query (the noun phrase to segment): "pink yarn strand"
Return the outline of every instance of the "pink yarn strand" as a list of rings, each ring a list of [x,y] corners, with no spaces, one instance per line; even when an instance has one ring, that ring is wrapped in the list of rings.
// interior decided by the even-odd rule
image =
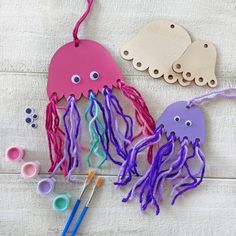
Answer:
[[[152,135],[154,132],[155,126],[155,122],[151,114],[150,113],[148,108],[144,100],[139,92],[133,87],[126,84],[122,81],[118,81],[118,86],[121,91],[125,97],[127,97],[131,102],[135,110],[135,117],[138,124],[142,129],[141,133],[146,136],[148,135]],[[152,154],[153,146],[150,146],[148,150],[147,159],[150,164],[152,163]],[[140,133],[134,137],[132,141],[139,137],[141,135]]]
[[[49,155],[51,164],[49,171],[50,172],[52,172],[57,164],[58,163],[59,163],[63,156],[63,152],[64,138],[64,132],[60,129],[59,125],[60,121],[59,115],[58,115],[56,106],[57,100],[57,99],[56,95],[53,95],[50,99],[50,100],[46,108],[46,122],[45,126],[47,134],[48,140]],[[65,172],[66,170],[66,163],[63,163],[62,167]]]
[[[78,31],[81,24],[85,19],[88,15],[90,11],[93,1],[94,0],[87,0],[87,8],[83,15],[81,17],[77,22],[74,28],[73,32],[73,36],[76,48],[77,47],[79,46],[79,41],[80,41],[78,37]]]

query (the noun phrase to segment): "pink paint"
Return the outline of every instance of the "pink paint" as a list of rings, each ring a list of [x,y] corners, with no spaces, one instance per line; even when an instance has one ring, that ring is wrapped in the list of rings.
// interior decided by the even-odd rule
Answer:
[[[24,158],[25,152],[23,148],[19,146],[11,146],[13,147],[9,147],[7,150],[5,155],[7,159],[14,162],[18,162]]]
[[[96,42],[91,40],[80,40],[78,48],[73,41],[63,46],[57,50],[52,59],[49,67],[49,71],[47,89],[48,96],[50,99],[53,94],[57,95],[59,101],[63,96],[67,98],[72,94],[76,97],[77,101],[81,96],[81,95],[88,97],[89,90],[92,90],[96,95],[99,90],[101,92],[104,87],[106,86],[110,88],[119,86],[117,84],[117,80],[125,80],[119,68],[107,50],[103,46]],[[91,72],[98,72],[99,78],[95,80],[91,78]],[[78,80],[75,80],[76,76],[80,78],[78,83],[74,83]]]
[[[22,165],[21,170],[21,176],[24,178],[33,178],[37,176],[39,172],[40,167],[40,163],[37,161],[33,162],[27,162]]]

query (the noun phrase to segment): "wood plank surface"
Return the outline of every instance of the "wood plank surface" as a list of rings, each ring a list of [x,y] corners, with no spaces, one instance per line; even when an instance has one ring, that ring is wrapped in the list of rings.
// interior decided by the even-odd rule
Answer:
[[[66,192],[71,193],[73,203],[79,193],[87,171],[85,153],[83,161],[84,169],[76,177],[79,182],[75,185],[68,184],[60,174],[57,178],[57,185],[54,195],[44,199],[35,193],[37,181],[46,175],[49,165],[47,142],[44,127],[45,107],[48,101],[46,93],[47,73],[49,61],[57,48],[72,40],[72,31],[75,23],[85,9],[86,0],[39,0],[34,1],[20,0],[0,0],[0,162],[0,236],[24,236],[59,235],[69,212],[59,214],[51,209],[51,201],[57,193]],[[207,127],[206,142],[203,148],[206,155],[206,174],[202,185],[196,190],[179,199],[174,207],[170,206],[168,197],[161,205],[161,214],[156,217],[152,208],[145,214],[140,213],[137,199],[127,204],[121,203],[121,199],[127,192],[129,187],[120,190],[112,186],[119,169],[109,162],[98,173],[105,176],[105,183],[96,196],[81,227],[78,235],[129,236],[179,235],[208,236],[236,235],[236,118],[235,101],[219,100],[202,106],[206,115]],[[198,39],[209,40],[215,44],[218,54],[216,69],[219,87],[236,87],[236,40],[236,0],[197,0],[193,1],[155,0],[95,0],[90,16],[81,26],[78,37],[96,40],[104,45],[111,53],[125,75],[127,82],[140,90],[154,117],[158,118],[167,105],[177,100],[185,100],[211,90],[207,87],[201,88],[194,85],[184,88],[177,84],[168,84],[162,79],[152,79],[147,72],[139,72],[133,68],[132,63],[122,60],[119,54],[119,48],[128,40],[135,35],[143,25],[155,19],[167,19],[182,25],[189,31],[193,40]],[[16,144],[26,147],[26,160],[39,160],[41,164],[41,174],[36,180],[24,181],[19,174],[21,163],[13,164],[5,159],[5,148]],[[37,129],[32,129],[24,123],[24,109],[28,106],[34,107],[39,116]],[[117,89],[114,93],[121,99],[126,111],[130,114],[130,104],[125,101]],[[77,103],[83,114],[87,104],[87,100],[83,99]],[[84,125],[83,143],[86,147],[90,141]]]

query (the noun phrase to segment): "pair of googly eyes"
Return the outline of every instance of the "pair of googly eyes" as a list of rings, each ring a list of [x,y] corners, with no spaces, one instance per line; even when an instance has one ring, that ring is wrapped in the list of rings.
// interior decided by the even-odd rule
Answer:
[[[38,119],[38,115],[35,113],[33,108],[29,107],[28,106],[25,110],[25,122],[30,125],[31,125],[32,128],[36,128],[39,126],[33,122]]]
[[[80,83],[81,79],[82,78],[78,75],[74,75],[71,77],[71,81],[75,84],[76,84]],[[90,74],[90,79],[93,80],[98,80],[99,78],[99,73],[95,71],[92,71]]]
[[[192,126],[192,121],[188,120],[186,122],[185,120],[185,125],[189,127]],[[174,119],[175,122],[180,122],[181,120],[180,116],[175,116]]]

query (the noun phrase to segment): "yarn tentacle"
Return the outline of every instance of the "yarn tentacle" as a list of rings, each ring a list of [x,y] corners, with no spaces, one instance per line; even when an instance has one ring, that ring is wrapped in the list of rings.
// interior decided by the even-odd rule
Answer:
[[[159,126],[154,132],[154,134],[141,140],[136,144],[135,144],[129,152],[127,159],[123,163],[120,169],[120,170],[117,181],[113,184],[123,186],[128,184],[132,179],[132,172],[137,165],[137,160],[138,154],[147,148],[157,143],[161,140],[161,135],[162,137],[163,130],[162,126]],[[136,171],[136,175],[139,176],[139,175]]]
[[[50,100],[46,108],[46,121],[45,125],[47,136],[48,142],[49,154],[51,165],[48,172],[52,172],[57,164],[59,163],[63,156],[63,152],[64,138],[64,133],[59,126],[60,124],[60,118],[57,112],[57,108],[56,105],[58,101],[56,94],[53,94],[50,98]],[[66,165],[63,165],[62,167],[65,173]]]
[[[116,153],[120,156],[122,161],[126,160],[128,153],[127,146],[132,142],[133,134],[133,122],[132,118],[128,115],[124,114],[123,109],[120,104],[118,99],[113,93],[112,95],[112,90],[108,88],[104,88],[103,93],[105,100],[105,107],[108,119],[108,132],[109,138],[111,142],[114,146],[116,150]],[[125,130],[124,135],[121,130],[118,119],[122,120],[125,127]]]
[[[65,114],[64,114],[63,118],[63,122],[65,130],[64,148],[63,157],[54,169],[51,175],[51,177],[53,177],[61,165],[65,162],[67,158],[69,159],[68,172],[64,172],[64,176],[67,176],[69,182],[74,182],[74,181],[71,177],[72,173],[77,166],[81,169],[82,165],[81,156],[80,139],[81,135],[81,120],[79,111],[77,107],[75,98],[71,95],[68,99],[68,103]]]
[[[130,191],[127,197],[121,201],[126,202],[131,199],[136,195],[139,188],[139,198],[140,206],[142,211],[146,210],[147,206],[151,203],[155,206],[157,215],[160,211],[159,202],[162,198],[161,196],[164,182],[167,177],[172,173],[174,173],[183,167],[188,155],[188,143],[189,143],[187,139],[182,140],[180,149],[177,154],[174,154],[174,150],[176,138],[174,134],[169,137],[167,142],[159,148],[155,156],[154,157],[153,162],[146,174],[138,181]],[[173,162],[169,161],[172,156],[175,157]],[[166,167],[166,163],[170,162],[170,166]]]
[[[85,117],[87,124],[88,122],[90,137],[90,150],[87,156],[87,160],[88,166],[92,166],[91,159],[92,154],[94,154],[101,159],[97,166],[99,168],[102,166],[105,161],[107,157],[107,148],[105,147],[106,139],[106,121],[103,119],[106,119],[101,108],[98,103],[95,94],[92,92],[90,92],[89,97],[89,105],[85,113]],[[102,122],[99,117],[100,113],[102,113],[103,123]],[[90,115],[91,119],[89,117]]]
[[[148,135],[152,135],[154,133],[155,127],[155,121],[152,116],[144,100],[139,92],[133,87],[128,85],[123,81],[119,80],[117,83],[119,88],[124,96],[128,98],[133,106],[135,111],[135,117],[138,124],[141,128],[141,130],[139,134],[134,137],[132,141],[133,141],[137,138],[142,134],[146,136]],[[147,160],[151,165],[152,159],[153,145],[148,148],[147,156]]]
[[[184,188],[184,189],[177,191],[177,192],[174,196],[171,203],[173,205],[179,196],[183,195],[186,192],[196,188],[196,187],[200,185],[203,180],[204,175],[205,171],[205,156],[200,147],[200,144],[198,140],[197,139],[193,145],[193,147],[194,151],[192,156],[187,158],[185,163],[184,164],[188,174],[187,178],[188,177],[194,181],[185,183],[184,181],[181,181],[178,185],[174,186],[173,190],[175,190],[177,188],[185,187]],[[197,173],[195,174],[191,173],[188,163],[189,160],[193,158],[197,158],[197,159],[200,163],[200,167]],[[197,176],[199,176],[199,179],[197,179]]]

